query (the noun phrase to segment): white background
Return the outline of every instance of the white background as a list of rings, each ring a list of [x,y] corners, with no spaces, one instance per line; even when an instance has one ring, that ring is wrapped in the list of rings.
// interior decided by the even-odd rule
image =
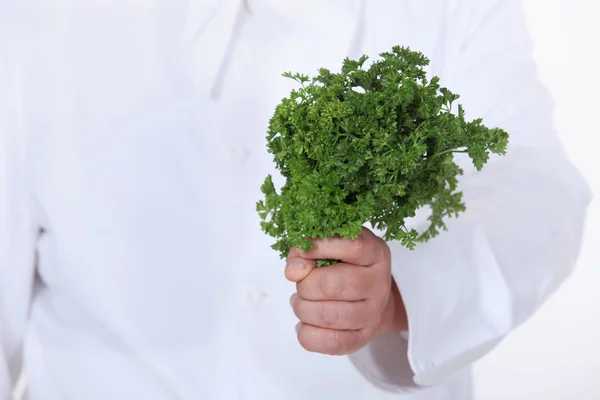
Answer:
[[[600,3],[596,0],[524,0],[536,49],[536,56],[542,80],[553,94],[556,105],[556,126],[571,157],[585,175],[596,197],[590,209],[584,246],[575,273],[537,314],[514,333],[490,355],[476,365],[476,400],[600,400],[600,268],[600,172],[596,171],[600,165],[600,12]]]
[[[600,194],[591,205],[584,245],[577,269],[574,274],[540,311],[487,357],[476,365],[475,386],[477,400],[600,400],[600,255]],[[600,173],[594,173],[600,164],[600,15],[598,0],[524,0],[536,49],[536,55],[542,79],[553,95],[556,103],[556,123],[569,154],[585,175],[594,192],[600,193]]]

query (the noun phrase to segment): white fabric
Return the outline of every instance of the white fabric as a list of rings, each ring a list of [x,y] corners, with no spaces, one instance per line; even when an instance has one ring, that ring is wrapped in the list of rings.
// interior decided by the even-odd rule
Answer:
[[[552,103],[537,78],[523,16],[518,0],[313,0],[186,1],[182,0],[0,0],[0,395],[8,397],[23,358],[30,400],[169,400],[174,399],[255,400],[356,399],[471,400],[469,368],[534,312],[569,274],[577,258],[590,191],[563,152],[552,126]],[[294,334],[295,319],[287,301],[295,286],[284,281],[282,261],[270,248],[271,240],[260,231],[254,207],[264,175],[274,172],[272,160],[265,150],[265,130],[274,107],[294,84],[279,76],[286,70],[311,74],[321,67],[339,68],[342,58],[366,53],[374,56],[396,44],[411,46],[431,58],[430,72],[457,93],[470,118],[484,117],[486,124],[502,126],[512,134],[508,157],[496,158],[478,174],[466,162],[462,186],[469,211],[449,224],[449,231],[412,252],[392,242],[393,273],[406,303],[410,327],[408,335],[382,335],[351,357],[329,357],[302,351]],[[418,228],[425,217],[411,221]]]

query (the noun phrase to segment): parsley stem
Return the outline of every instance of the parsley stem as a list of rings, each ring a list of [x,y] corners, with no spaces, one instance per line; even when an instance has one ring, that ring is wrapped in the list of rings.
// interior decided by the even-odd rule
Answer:
[[[467,150],[448,149],[443,151],[442,151],[435,154],[431,157],[432,159],[440,156],[445,154],[452,153],[467,153]]]

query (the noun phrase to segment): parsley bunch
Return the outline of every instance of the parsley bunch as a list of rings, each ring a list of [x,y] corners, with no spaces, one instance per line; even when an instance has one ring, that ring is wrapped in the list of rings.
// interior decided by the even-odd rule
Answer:
[[[412,250],[418,241],[426,241],[446,229],[444,218],[448,216],[456,217],[465,210],[461,192],[457,190],[458,178],[463,172],[453,160],[453,153],[466,153],[479,171],[488,160],[491,153],[505,155],[509,135],[500,128],[488,129],[479,118],[468,123],[461,105],[452,113],[452,105],[460,96],[440,86],[438,77],[427,80],[424,68],[430,62],[424,55],[404,47],[395,46],[392,51],[380,54],[380,58],[365,69],[366,55],[357,60],[344,59],[340,74],[322,68],[313,79],[301,74],[284,73],[284,77],[295,79],[300,87],[279,103],[268,125],[267,148],[286,183],[278,193],[269,174],[261,188],[265,198],[257,203],[263,231],[277,240],[272,247],[284,258],[293,246],[307,251],[312,247],[311,238],[339,236],[356,239],[365,223],[385,232],[384,240],[398,240]],[[430,226],[422,233],[405,228],[405,219],[415,216],[416,210],[424,206],[431,207]]]

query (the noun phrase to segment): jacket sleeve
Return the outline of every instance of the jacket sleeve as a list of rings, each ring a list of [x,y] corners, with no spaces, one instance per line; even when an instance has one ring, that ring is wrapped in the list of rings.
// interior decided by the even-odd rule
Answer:
[[[13,386],[19,375],[21,367],[20,350],[27,323],[34,273],[34,243],[37,236],[37,230],[34,224],[28,197],[23,134],[19,133],[16,121],[16,99],[13,95],[14,81],[9,76],[7,59],[2,36],[2,19],[0,15],[0,399],[5,400],[12,399]]]
[[[507,335],[530,317],[570,274],[578,257],[586,213],[591,196],[587,184],[565,154],[553,126],[552,102],[543,86],[539,83],[524,15],[519,0],[478,0],[472,2],[465,38],[444,83],[454,92],[461,95],[459,102],[464,105],[470,119],[482,117],[485,125],[503,127],[511,135],[507,156],[493,158],[479,173],[464,159],[456,160],[466,168],[459,187],[464,194],[467,211],[456,219],[447,220],[447,229],[437,237],[411,251],[391,242],[393,276],[401,292],[408,315],[409,330],[405,335],[393,334],[380,336],[350,358],[357,368],[375,384],[389,391],[417,390],[446,383],[496,347]]]

